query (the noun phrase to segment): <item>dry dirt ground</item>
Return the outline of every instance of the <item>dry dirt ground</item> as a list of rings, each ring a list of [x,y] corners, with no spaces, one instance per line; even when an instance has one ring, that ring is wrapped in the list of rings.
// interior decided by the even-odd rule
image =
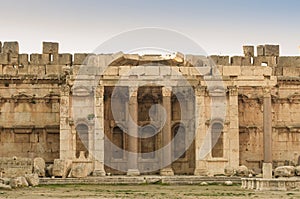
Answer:
[[[282,198],[286,198],[290,199],[295,198],[300,198],[300,191],[292,191],[282,192],[278,191],[264,192],[259,192],[251,190],[246,190],[242,189],[238,186],[208,185],[210,186],[188,185],[184,186],[164,185],[46,185],[42,185],[44,186],[21,188],[12,190],[13,191],[6,191],[0,190],[0,198],[20,198],[24,199],[57,198],[92,198],[90,199],[99,198],[127,198],[134,199],[132,198],[143,199],[150,198],[155,199],[160,198],[164,199],[169,198],[173,199],[178,198],[217,198],[228,199],[235,198],[233,199],[246,198],[259,198],[257,199],[265,198],[269,199]]]

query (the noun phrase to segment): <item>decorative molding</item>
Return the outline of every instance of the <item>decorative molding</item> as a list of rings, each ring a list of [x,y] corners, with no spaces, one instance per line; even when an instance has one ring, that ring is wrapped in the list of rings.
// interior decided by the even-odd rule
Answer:
[[[78,87],[74,87],[70,90],[72,91],[72,96],[77,96],[82,97],[89,96],[93,94],[93,89],[91,87],[83,86],[76,86]]]

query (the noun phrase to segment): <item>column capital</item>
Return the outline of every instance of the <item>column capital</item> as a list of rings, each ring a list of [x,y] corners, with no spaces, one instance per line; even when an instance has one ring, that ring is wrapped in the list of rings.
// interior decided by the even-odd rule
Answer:
[[[71,87],[69,85],[65,84],[66,85],[62,85],[60,88],[61,95],[67,96],[70,95]]]
[[[162,93],[163,97],[170,97],[172,94],[172,87],[168,86],[164,86],[163,88],[162,86]]]
[[[138,93],[138,86],[130,86],[128,87],[129,93],[129,97],[137,97]]]
[[[266,97],[271,97],[271,88],[267,86],[265,87],[263,87],[263,96]]]
[[[198,86],[195,88],[195,92],[196,96],[204,96],[206,94],[207,88],[206,86]]]
[[[238,94],[238,87],[236,86],[228,86],[229,95],[232,96],[237,96]]]

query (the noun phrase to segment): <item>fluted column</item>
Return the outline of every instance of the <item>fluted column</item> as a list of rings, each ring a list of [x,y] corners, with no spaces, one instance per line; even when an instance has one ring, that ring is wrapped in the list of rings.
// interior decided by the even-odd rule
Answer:
[[[167,176],[174,175],[174,173],[171,166],[172,160],[171,142],[172,138],[171,131],[171,96],[172,92],[171,87],[163,87],[162,89],[163,103],[163,107],[165,108],[166,114],[166,120],[162,130],[162,145],[164,146],[163,150],[162,159],[162,166],[165,168],[161,168],[160,173],[162,175]]]
[[[137,87],[129,87],[129,118],[131,118],[132,119],[128,121],[128,132],[129,136],[128,145],[128,155],[129,153],[128,162],[128,168],[127,175],[139,175],[140,173],[138,169],[138,141],[138,125],[137,127],[138,121],[138,103],[137,99],[138,89]]]

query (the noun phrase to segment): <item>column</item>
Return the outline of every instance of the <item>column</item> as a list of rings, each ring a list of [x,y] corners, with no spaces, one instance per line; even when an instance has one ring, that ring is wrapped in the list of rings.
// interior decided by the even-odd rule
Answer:
[[[263,178],[272,178],[272,114],[271,99],[270,88],[264,88],[263,103],[263,136],[264,150],[264,154],[263,173]]]
[[[202,86],[200,86],[195,88],[195,109],[196,107],[195,114],[195,128],[196,132],[195,137],[195,157],[196,165],[194,173],[194,175],[204,176],[208,174],[207,164],[206,160],[202,156],[203,151],[207,151],[210,149],[205,149],[205,147],[210,147],[206,145],[205,146],[204,139],[205,141],[206,132],[205,121],[206,123],[205,112],[205,101],[206,87]]]
[[[138,122],[138,100],[137,102],[138,88],[136,87],[131,87],[133,86],[129,87],[129,108],[128,106],[129,112],[129,118],[131,118],[132,119],[128,121],[128,133],[129,137],[128,144],[128,166],[127,175],[140,175],[140,173],[138,169]]]
[[[70,125],[70,108],[71,110],[70,101],[70,89],[69,85],[62,85],[60,89],[60,159],[73,159],[75,154],[73,144],[73,140],[72,129]]]
[[[239,122],[238,101],[238,88],[235,86],[230,86],[228,87],[229,91],[229,119],[230,123],[227,135],[224,135],[224,157],[228,157],[229,164],[231,167],[236,168],[239,166]],[[227,145],[225,144],[229,144],[229,146]]]
[[[89,144],[93,147],[88,147],[93,149],[92,150],[92,156],[94,164],[94,168],[93,175],[96,176],[105,176],[104,161],[104,86],[100,85],[97,85],[99,87],[95,88],[94,99],[94,106],[95,110],[94,111],[95,115],[95,119],[94,132],[90,132],[93,136],[93,143],[89,138]]]
[[[162,130],[162,143],[163,149],[162,160],[161,162],[163,167],[160,171],[160,175],[166,176],[170,176],[174,175],[174,173],[171,166],[172,162],[172,151],[171,142],[172,138],[171,129],[171,113],[172,115],[171,108],[171,96],[172,92],[171,87],[163,87],[162,89],[163,103],[163,107],[165,108],[166,114],[166,120]]]

